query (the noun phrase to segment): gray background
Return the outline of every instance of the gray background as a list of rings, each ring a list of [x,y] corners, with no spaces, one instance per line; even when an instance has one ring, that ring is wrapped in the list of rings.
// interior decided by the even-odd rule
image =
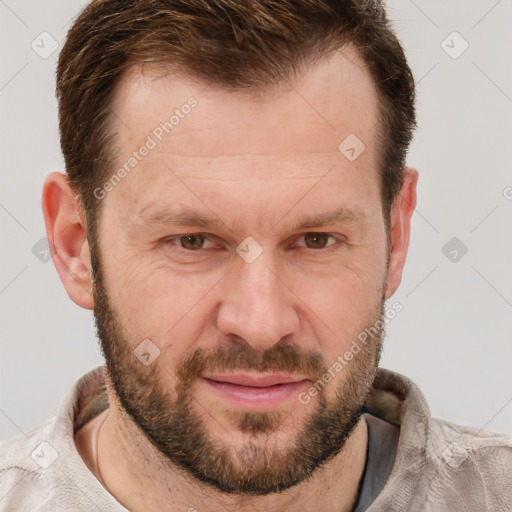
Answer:
[[[434,416],[491,430],[512,433],[512,235],[512,143],[512,58],[512,1],[462,1],[405,0],[388,2],[389,14],[404,45],[417,82],[419,126],[408,162],[420,170],[418,206],[414,216],[411,245],[402,285],[390,302],[400,301],[404,308],[388,326],[382,365],[411,377],[425,393]],[[0,181],[1,264],[0,269],[0,439],[25,430],[54,413],[62,397],[74,380],[101,361],[95,336],[92,312],[77,307],[68,297],[50,260],[46,262],[38,244],[46,234],[40,204],[43,179],[52,170],[64,171],[58,138],[54,77],[58,51],[43,59],[31,46],[33,41],[39,53],[52,49],[48,33],[61,47],[70,24],[84,3],[73,0],[57,1],[0,0]],[[452,32],[457,31],[470,46],[459,56],[465,42]],[[455,245],[441,249],[455,236]],[[469,251],[462,256],[462,243]]]

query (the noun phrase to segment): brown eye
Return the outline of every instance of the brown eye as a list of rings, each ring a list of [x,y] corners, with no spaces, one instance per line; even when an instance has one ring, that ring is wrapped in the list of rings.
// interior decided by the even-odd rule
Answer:
[[[204,241],[206,240],[204,236],[200,235],[185,235],[187,236],[182,236],[178,238],[179,244],[182,247],[189,250],[198,250],[203,248]]]
[[[330,238],[334,238],[330,235],[325,233],[308,233],[304,235],[305,245],[309,248],[317,249],[321,249],[326,247],[331,244],[328,243]]]

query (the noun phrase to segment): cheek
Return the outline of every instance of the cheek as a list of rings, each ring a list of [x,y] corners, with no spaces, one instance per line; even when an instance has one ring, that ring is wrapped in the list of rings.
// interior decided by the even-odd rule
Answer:
[[[160,261],[145,259],[139,257],[114,268],[109,277],[108,289],[121,323],[134,339],[152,338],[162,351],[170,345],[176,346],[175,340],[179,338],[182,346],[197,338],[197,334],[203,329],[208,316],[207,308],[211,306],[206,299],[219,280],[218,276],[194,276],[170,270]]]
[[[375,260],[375,252],[372,257],[364,258],[362,254],[349,265],[341,266],[328,275],[297,281],[297,293],[308,307],[303,310],[307,318],[306,322],[313,327],[313,335],[316,339],[316,350],[321,352],[329,372],[324,378],[330,383],[326,390],[328,399],[333,399],[337,389],[344,386],[349,375],[365,374],[374,366],[375,344],[376,340],[364,336],[369,329],[379,324],[385,274],[385,261]]]
[[[374,315],[376,306],[382,297],[385,277],[385,261],[377,261],[360,255],[360,257],[352,259],[345,264],[333,267],[327,272],[310,275],[302,275],[294,280],[293,290],[297,295],[318,317],[315,324],[322,320],[326,325],[327,329],[337,340],[346,339],[346,335],[353,334],[354,328],[365,326],[370,317]]]

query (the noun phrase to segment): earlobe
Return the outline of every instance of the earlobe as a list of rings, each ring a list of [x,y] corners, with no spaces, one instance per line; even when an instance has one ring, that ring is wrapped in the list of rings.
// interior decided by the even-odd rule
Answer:
[[[410,239],[410,227],[412,215],[416,206],[416,190],[418,178],[418,171],[413,168],[406,168],[404,171],[404,182],[401,190],[395,199],[392,207],[390,223],[391,223],[391,247],[388,265],[388,274],[386,288],[386,299],[392,296],[400,285]]]
[[[43,185],[42,200],[42,206],[47,235],[52,252],[52,259],[63,284],[70,298],[78,305],[86,309],[93,309],[91,266],[90,253],[86,235],[86,223],[80,207],[79,201],[69,183],[68,177],[64,173],[54,172],[47,176]]]

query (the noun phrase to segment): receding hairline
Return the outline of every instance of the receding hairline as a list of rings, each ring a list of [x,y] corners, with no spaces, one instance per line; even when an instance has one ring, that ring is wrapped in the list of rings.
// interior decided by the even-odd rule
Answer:
[[[288,72],[278,79],[262,76],[260,80],[243,84],[234,84],[225,82],[220,76],[203,75],[193,68],[178,62],[169,55],[169,58],[149,61],[142,59],[130,58],[117,78],[113,91],[113,103],[117,103],[121,87],[130,79],[154,81],[176,78],[197,86],[201,91],[211,87],[245,95],[259,101],[264,101],[274,95],[279,95],[292,87],[315,68],[339,54],[344,56],[353,64],[362,70],[369,77],[380,104],[383,100],[381,93],[369,66],[365,60],[360,48],[354,41],[347,39],[325,47],[319,47],[313,51],[301,61],[299,66],[289,68]]]

